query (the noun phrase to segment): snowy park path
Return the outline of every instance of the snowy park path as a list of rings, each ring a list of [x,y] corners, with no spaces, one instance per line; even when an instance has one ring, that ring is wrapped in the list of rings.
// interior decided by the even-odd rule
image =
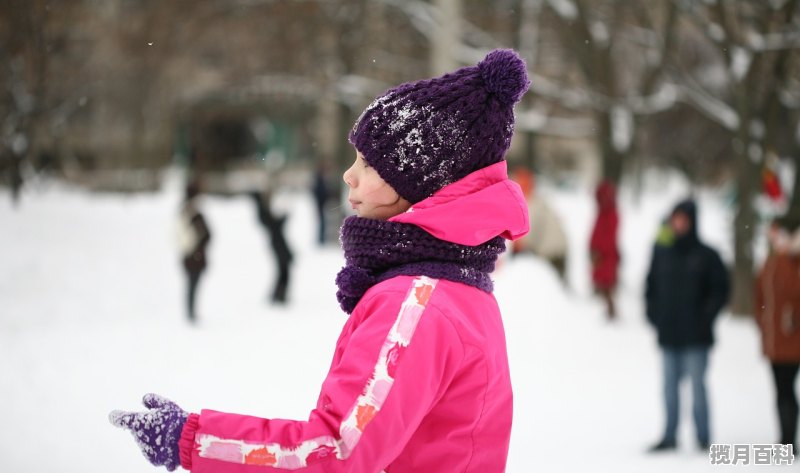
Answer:
[[[205,208],[213,232],[209,271],[200,285],[199,327],[184,324],[182,274],[176,258],[173,224],[179,197],[176,185],[152,196],[95,195],[53,185],[24,195],[21,208],[14,209],[4,195],[0,204],[0,472],[153,472],[126,433],[109,425],[106,414],[114,408],[138,409],[142,393],[153,391],[172,398],[189,410],[208,408],[272,417],[305,418],[313,404],[331,357],[331,351],[345,318],[335,303],[333,279],[343,261],[338,247],[316,248],[310,198],[300,195],[284,196],[278,205],[292,211],[288,229],[297,257],[287,308],[267,304],[273,270],[267,244],[248,198],[207,198]],[[623,285],[620,296],[621,320],[609,325],[587,289],[584,248],[590,223],[591,199],[583,194],[554,194],[555,207],[566,216],[572,251],[569,291],[562,287],[549,267],[532,257],[504,258],[495,274],[497,297],[504,314],[515,393],[515,416],[508,472],[679,472],[723,471],[729,467],[710,466],[707,454],[693,446],[689,399],[684,396],[680,451],[653,456],[644,452],[661,434],[660,359],[653,334],[642,317],[641,282],[657,217],[672,204],[667,197],[652,197],[634,208],[623,203]],[[760,355],[757,333],[751,320],[723,314],[717,325],[717,340],[709,367],[713,438],[716,443],[772,443],[777,435],[768,367]],[[726,215],[712,209],[705,218],[712,224],[725,221]],[[717,229],[709,238],[724,239]],[[739,472],[763,467],[735,467]]]

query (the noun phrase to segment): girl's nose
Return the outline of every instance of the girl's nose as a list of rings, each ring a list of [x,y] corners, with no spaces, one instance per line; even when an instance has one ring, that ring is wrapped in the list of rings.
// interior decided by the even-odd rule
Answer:
[[[352,168],[352,165],[351,168],[349,168],[344,172],[343,177],[344,182],[350,187],[354,187],[353,184],[353,180],[351,172]]]

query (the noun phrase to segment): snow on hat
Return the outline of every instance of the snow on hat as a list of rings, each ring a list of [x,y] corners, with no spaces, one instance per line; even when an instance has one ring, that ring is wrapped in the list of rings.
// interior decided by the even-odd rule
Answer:
[[[475,66],[465,67],[436,78],[402,84],[385,92],[370,104],[356,122],[348,139],[384,180],[396,190],[399,195],[412,203],[421,201],[445,186],[477,170],[501,161],[510,145],[514,122],[513,108],[530,86],[524,62],[514,50],[499,49],[491,52]]]

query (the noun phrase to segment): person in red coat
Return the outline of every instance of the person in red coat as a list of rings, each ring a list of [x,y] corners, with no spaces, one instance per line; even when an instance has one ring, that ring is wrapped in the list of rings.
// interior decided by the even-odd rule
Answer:
[[[617,282],[617,274],[620,257],[617,242],[619,219],[616,201],[616,190],[614,184],[604,180],[597,186],[596,197],[598,211],[590,242],[590,252],[592,267],[592,280],[596,292],[602,296],[606,304],[607,316],[612,321],[616,316],[614,300],[614,292]]]

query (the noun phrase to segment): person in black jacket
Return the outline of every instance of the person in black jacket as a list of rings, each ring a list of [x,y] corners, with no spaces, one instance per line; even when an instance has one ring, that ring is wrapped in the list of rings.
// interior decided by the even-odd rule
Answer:
[[[666,425],[663,438],[650,451],[672,450],[677,447],[676,435],[679,417],[679,387],[681,379],[686,375],[690,376],[693,395],[693,414],[699,446],[707,450],[710,443],[709,417],[705,383],[705,377],[709,351],[714,342],[713,325],[716,316],[727,302],[729,294],[729,279],[727,271],[717,252],[700,241],[697,230],[697,207],[693,200],[684,200],[675,207],[655,246],[646,282],[646,312],[649,322],[655,327],[663,357],[664,385],[664,397],[666,412]]]
[[[279,303],[283,303],[287,302],[287,295],[290,278],[290,266],[293,259],[293,255],[288,245],[284,232],[284,228],[287,217],[284,215],[277,216],[272,213],[270,206],[271,199],[269,193],[261,194],[254,191],[251,195],[257,206],[257,212],[260,223],[264,226],[269,236],[277,268],[277,277],[271,298],[273,302]]]

